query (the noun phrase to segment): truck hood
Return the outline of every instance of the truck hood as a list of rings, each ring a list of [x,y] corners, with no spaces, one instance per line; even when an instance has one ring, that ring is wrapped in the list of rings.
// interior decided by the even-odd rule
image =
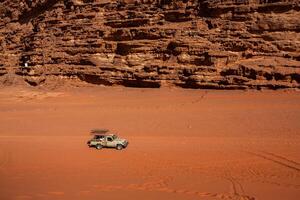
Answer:
[[[122,143],[126,143],[127,141],[127,140],[119,138],[115,139],[116,142]]]

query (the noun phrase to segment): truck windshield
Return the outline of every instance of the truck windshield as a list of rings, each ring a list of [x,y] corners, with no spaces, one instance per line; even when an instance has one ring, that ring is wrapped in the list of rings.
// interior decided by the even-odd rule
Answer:
[[[100,139],[104,137],[100,135],[96,135],[95,134],[94,139]]]
[[[113,140],[114,140],[118,137],[115,135],[112,136]]]

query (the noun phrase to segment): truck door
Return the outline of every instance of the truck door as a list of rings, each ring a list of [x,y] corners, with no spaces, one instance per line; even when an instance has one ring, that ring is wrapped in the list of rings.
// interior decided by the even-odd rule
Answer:
[[[113,140],[113,138],[109,136],[109,137],[106,138],[107,147],[115,147]]]

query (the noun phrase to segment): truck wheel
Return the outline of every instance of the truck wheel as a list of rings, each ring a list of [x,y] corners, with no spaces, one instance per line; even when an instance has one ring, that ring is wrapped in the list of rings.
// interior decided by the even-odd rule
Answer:
[[[122,150],[123,148],[123,146],[119,144],[116,146],[117,151],[118,150]]]
[[[96,145],[96,149],[99,149],[97,150],[102,149],[102,145],[98,144]]]

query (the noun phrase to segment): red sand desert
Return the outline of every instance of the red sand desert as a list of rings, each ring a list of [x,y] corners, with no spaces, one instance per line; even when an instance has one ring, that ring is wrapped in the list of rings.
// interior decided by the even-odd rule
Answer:
[[[38,199],[78,200],[93,199],[173,199],[225,199],[296,200],[300,199],[300,93],[295,91],[226,91],[167,89],[138,89],[118,87],[109,88],[103,87],[91,87],[50,91],[25,88],[6,87],[0,90],[0,200]],[[87,147],[86,143],[90,136],[88,131],[93,128],[107,128],[130,141],[129,146],[124,150],[106,149],[98,150]]]

